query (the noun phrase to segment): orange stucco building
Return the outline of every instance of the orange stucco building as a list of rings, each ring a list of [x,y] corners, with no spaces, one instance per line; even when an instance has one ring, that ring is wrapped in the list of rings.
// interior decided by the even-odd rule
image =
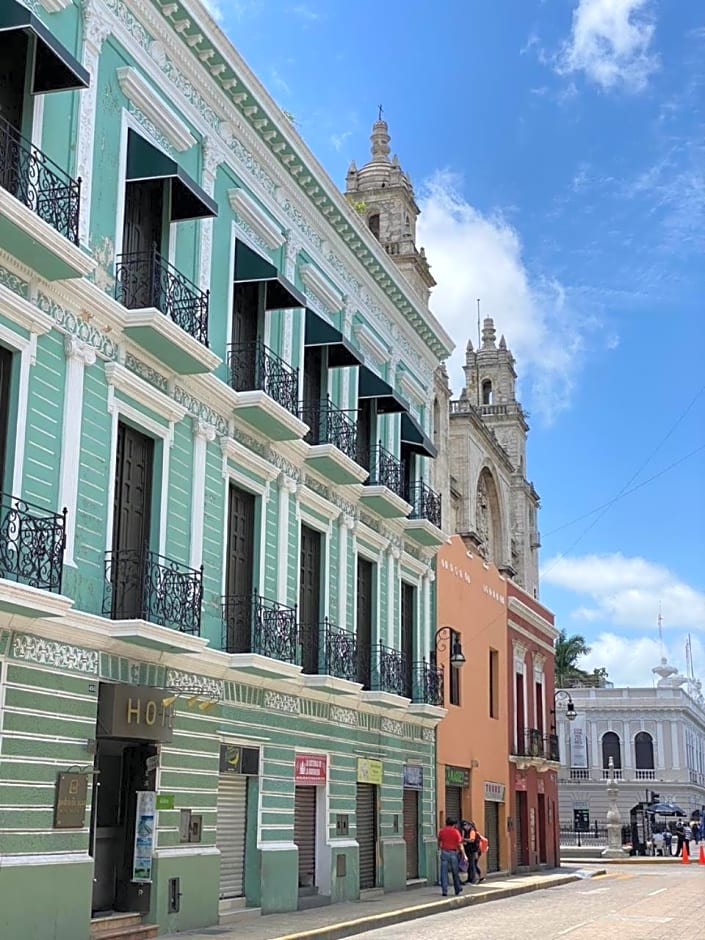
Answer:
[[[437,663],[444,667],[444,705],[448,713],[437,727],[437,784],[439,823],[448,815],[473,820],[490,841],[490,849],[484,862],[489,871],[510,870],[512,857],[507,823],[509,791],[509,746],[507,634],[507,584],[495,567],[486,563],[475,552],[469,552],[460,536],[454,535],[437,555],[437,625],[441,633],[438,639]],[[450,660],[455,640],[460,642],[466,662],[459,670],[451,667]]]

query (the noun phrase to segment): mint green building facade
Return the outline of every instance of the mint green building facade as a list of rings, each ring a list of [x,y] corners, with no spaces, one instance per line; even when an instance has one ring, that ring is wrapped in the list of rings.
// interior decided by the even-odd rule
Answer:
[[[452,346],[421,294],[395,265],[198,2],[8,0],[0,12],[0,148],[0,898],[0,936],[87,940],[93,918],[133,912],[163,933],[233,921],[244,906],[271,912],[352,899],[369,889],[397,890],[415,878],[435,878],[435,726],[442,716],[442,671],[434,665],[433,565],[444,536],[438,498],[426,485],[432,461],[433,373]]]

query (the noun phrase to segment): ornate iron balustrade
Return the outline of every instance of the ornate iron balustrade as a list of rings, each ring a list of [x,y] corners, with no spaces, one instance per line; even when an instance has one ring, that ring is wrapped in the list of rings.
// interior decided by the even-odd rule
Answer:
[[[513,749],[513,754],[516,756],[539,758],[544,758],[544,736],[541,730],[533,728],[524,728],[519,733],[519,739]]]
[[[442,517],[441,510],[442,503],[441,496],[435,492],[422,481],[410,484],[407,499],[413,508],[410,519],[425,519],[441,530]]]
[[[271,398],[293,415],[298,417],[298,402],[299,374],[298,370],[290,366],[265,345],[257,340],[230,345],[228,352],[228,363],[231,387],[237,391],[262,390]]]
[[[391,693],[410,698],[411,694],[411,673],[406,655],[396,649],[388,647],[380,643],[376,648],[375,665],[373,680],[377,690]]]
[[[112,552],[106,555],[105,568],[105,584],[103,602],[103,614],[115,620],[130,619],[141,619],[186,633],[200,635],[201,613],[203,594],[203,568],[195,570],[151,551],[131,549]]]
[[[204,346],[208,346],[209,291],[203,292],[164,258],[155,247],[150,251],[126,253],[117,257],[115,295],[117,300],[128,309],[156,308]]]
[[[550,734],[545,737],[546,755],[548,760],[556,762],[560,762],[560,758],[559,739],[557,734]]]
[[[412,701],[418,703],[423,703],[436,706],[444,706],[444,671],[442,666],[435,666],[425,661],[414,663],[413,670],[413,678]]]
[[[81,179],[74,180],[53,161],[23,137],[9,122],[0,116],[0,185],[59,233],[78,246],[79,240],[79,223]]]
[[[313,403],[303,403],[301,407],[301,418],[311,428],[305,439],[311,445],[326,444],[331,444],[352,460],[357,460],[357,411],[344,411],[333,405],[329,398],[324,401]]]
[[[223,635],[222,648],[228,653],[253,653],[284,662],[295,663],[299,662],[299,633],[296,616],[296,609],[284,606],[255,593],[251,595],[231,595],[223,598]]]
[[[405,474],[404,467],[400,460],[388,451],[380,443],[370,449],[368,468],[369,476],[366,482],[367,485],[381,485],[385,486],[402,499],[407,500]]]
[[[0,493],[0,577],[52,592],[61,593],[62,583],[67,511],[57,514],[5,493]]]
[[[360,681],[357,672],[357,639],[355,635],[338,627],[326,619],[324,623],[323,638],[323,657],[325,674],[350,681]]]

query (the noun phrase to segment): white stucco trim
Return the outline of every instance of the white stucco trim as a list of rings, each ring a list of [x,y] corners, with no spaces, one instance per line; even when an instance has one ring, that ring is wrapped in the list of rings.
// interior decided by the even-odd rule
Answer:
[[[110,387],[127,395],[141,405],[162,417],[171,424],[182,420],[186,414],[186,408],[145,381],[125,367],[115,362],[105,364],[105,373],[107,382]]]
[[[147,117],[177,151],[184,151],[189,149],[197,142],[186,125],[147,82],[135,68],[127,66],[116,69],[117,80],[123,93],[133,105]]]
[[[343,305],[343,294],[332,285],[316,266],[309,262],[304,262],[298,267],[301,279],[307,291],[311,292],[322,303],[332,311],[339,311]]]
[[[228,190],[228,199],[231,209],[239,215],[253,230],[271,250],[282,247],[286,239],[282,226],[272,220],[250,195],[246,190],[240,187],[234,187]]]
[[[201,420],[193,418],[193,453],[192,492],[189,567],[196,570],[202,565],[205,500],[205,484],[207,451],[208,443],[215,441],[216,433],[214,428]]]

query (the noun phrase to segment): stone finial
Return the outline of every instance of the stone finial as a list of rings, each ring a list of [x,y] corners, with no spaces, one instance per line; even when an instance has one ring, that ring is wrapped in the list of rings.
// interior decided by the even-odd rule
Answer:
[[[495,347],[496,332],[492,318],[486,317],[483,322],[482,337],[482,349],[494,349]]]
[[[468,355],[472,353],[473,353],[474,349],[473,344],[471,339],[468,339],[466,347],[466,354]]]
[[[504,334],[502,334],[499,343],[499,348],[503,350],[507,350],[507,345],[506,340]]]
[[[373,162],[388,162],[390,150],[389,144],[391,139],[388,130],[387,122],[383,120],[378,120],[374,122],[370,139],[371,143],[371,152]]]

